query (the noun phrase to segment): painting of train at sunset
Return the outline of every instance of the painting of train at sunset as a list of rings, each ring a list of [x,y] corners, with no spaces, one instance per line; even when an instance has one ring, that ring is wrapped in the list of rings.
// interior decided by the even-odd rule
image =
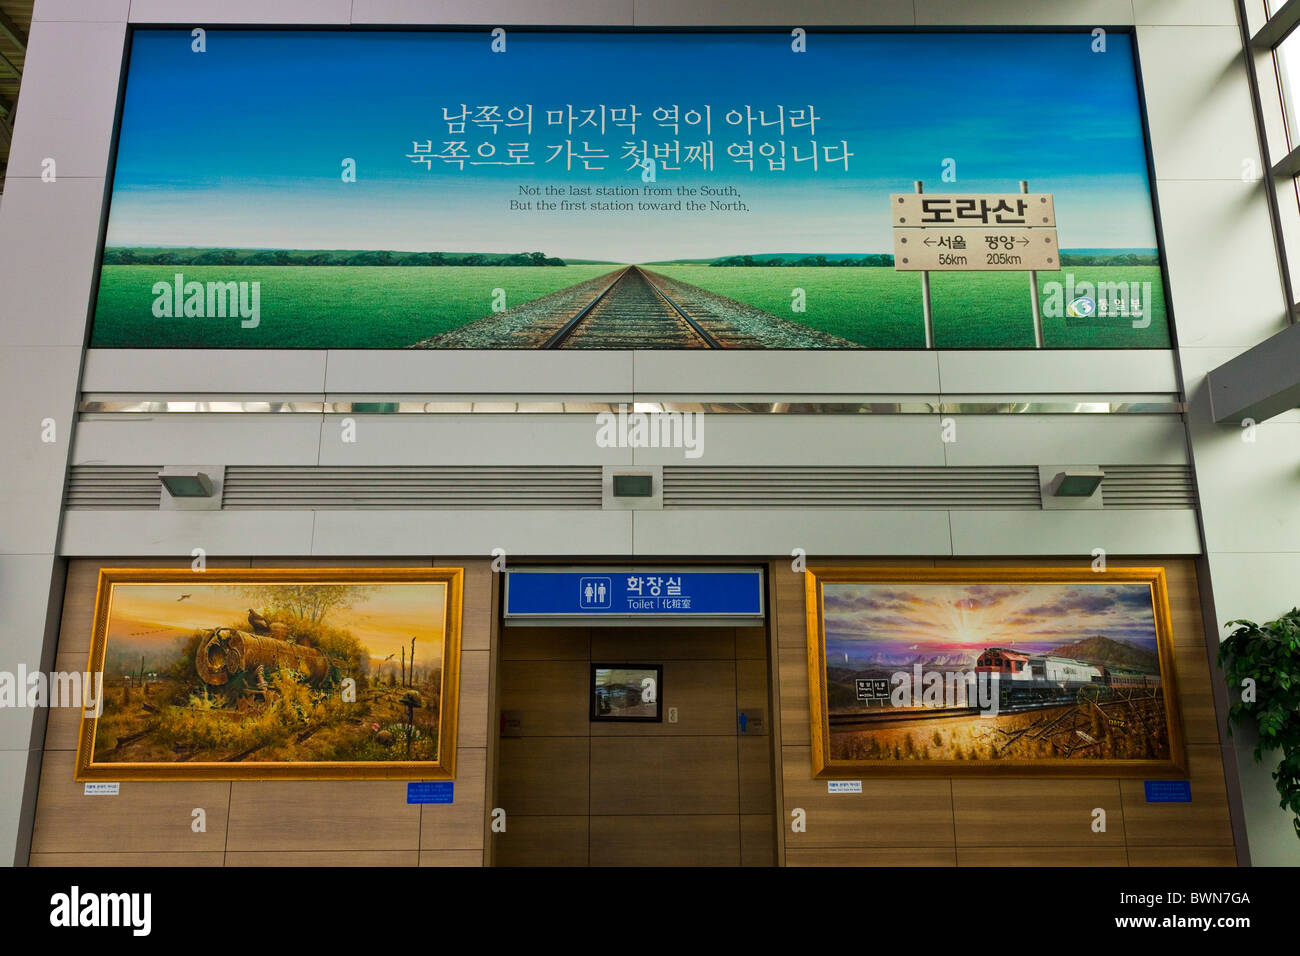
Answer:
[[[459,569],[332,570],[101,570],[89,672],[102,675],[99,712],[84,714],[78,759],[78,779],[131,779],[448,776],[453,766],[459,632]]]
[[[1062,569],[825,569],[808,572],[810,661],[818,660],[813,695],[814,759],[820,772],[874,769],[941,771],[1148,773],[1182,766],[1181,735],[1174,702],[1168,608],[1163,569],[1126,569],[1100,573]]]

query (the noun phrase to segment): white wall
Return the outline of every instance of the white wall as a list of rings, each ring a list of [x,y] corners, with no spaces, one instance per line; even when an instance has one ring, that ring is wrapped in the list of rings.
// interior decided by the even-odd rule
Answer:
[[[1223,625],[1232,618],[1272,619],[1300,603],[1300,412],[1293,411],[1260,425],[1252,443],[1240,427],[1213,425],[1204,392],[1205,373],[1283,329],[1287,320],[1263,185],[1257,171],[1264,168],[1254,128],[1238,25],[1212,18],[1203,22],[1174,20],[1138,28],[1179,348],[1179,360],[1190,405],[1189,430],[1200,499],[1213,614],[1220,638],[1227,635]],[[1300,865],[1300,846],[1269,775],[1270,766],[1254,764],[1252,734],[1240,732],[1224,746],[1236,749],[1252,862],[1257,865]],[[1210,14],[1215,3],[1184,4]],[[1294,196],[1286,189],[1280,199],[1294,203]]]

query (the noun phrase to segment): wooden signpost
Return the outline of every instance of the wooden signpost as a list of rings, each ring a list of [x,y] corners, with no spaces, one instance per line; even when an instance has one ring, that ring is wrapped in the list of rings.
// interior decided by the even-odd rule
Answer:
[[[914,194],[890,194],[896,271],[917,271],[921,273],[926,349],[934,348],[929,273],[933,271],[1029,271],[1036,348],[1043,348],[1042,324],[1036,272],[1061,269],[1053,197],[1049,194],[1029,194],[1027,182],[1021,181],[1019,194],[923,194],[922,182],[916,181]]]
[[[1052,270],[1060,268],[1055,229],[990,229],[937,227],[933,228],[895,228],[894,233],[895,264],[898,271],[1003,271]]]

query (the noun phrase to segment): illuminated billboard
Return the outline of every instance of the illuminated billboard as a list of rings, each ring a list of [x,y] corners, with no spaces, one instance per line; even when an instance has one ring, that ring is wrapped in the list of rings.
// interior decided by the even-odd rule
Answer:
[[[771,349],[1167,348],[1170,342],[1132,40],[1124,33],[848,33],[472,32],[137,30],[133,34],[91,345],[104,348]]]

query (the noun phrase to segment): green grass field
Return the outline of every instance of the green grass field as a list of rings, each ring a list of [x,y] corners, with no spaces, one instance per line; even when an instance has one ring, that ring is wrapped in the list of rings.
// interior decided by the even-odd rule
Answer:
[[[555,267],[479,266],[424,267],[112,265],[102,268],[91,346],[109,348],[401,348],[492,314],[493,289],[504,289],[509,308],[613,270],[611,264]],[[178,271],[189,281],[260,281],[260,324],[257,328],[243,329],[238,318],[155,318],[152,288],[157,281],[170,282]]]
[[[653,266],[658,273],[692,284],[870,348],[922,348],[924,344],[920,275],[886,268],[813,267],[715,267],[695,265]],[[932,274],[931,291],[936,348],[1032,348],[1034,344],[1028,274],[1015,272]],[[1151,326],[1134,330],[1130,320],[1110,319],[1087,325],[1068,324],[1065,318],[1044,316],[1044,345],[1049,348],[1161,348],[1170,345],[1160,268],[1152,266],[1097,267],[1085,266],[1038,275],[1041,301],[1046,302],[1045,283],[1064,282],[1067,271],[1073,274],[1076,282],[1151,282]],[[802,314],[791,311],[793,288],[806,290],[806,311]]]
[[[614,270],[609,264],[550,267],[480,266],[417,267],[361,266],[216,266],[110,265],[103,268],[92,338],[94,347],[227,348],[401,348],[492,314],[493,289],[504,288],[509,308]],[[923,348],[920,276],[887,268],[811,267],[718,267],[667,264],[654,270],[872,349]],[[935,340],[937,348],[1033,348],[1029,284],[1025,273],[945,273],[931,277]],[[1062,317],[1044,316],[1045,346],[1053,348],[1168,347],[1169,340],[1160,270],[1155,266],[1083,267],[1071,267],[1076,282],[1151,282],[1152,321],[1146,329],[1134,329],[1128,319],[1095,320],[1088,325],[1070,324]],[[243,329],[238,318],[155,318],[153,283],[171,280],[180,271],[187,281],[260,281],[260,326]],[[806,312],[791,312],[791,291],[798,286],[807,292]],[[1063,273],[1039,273],[1039,285],[1064,280]]]

